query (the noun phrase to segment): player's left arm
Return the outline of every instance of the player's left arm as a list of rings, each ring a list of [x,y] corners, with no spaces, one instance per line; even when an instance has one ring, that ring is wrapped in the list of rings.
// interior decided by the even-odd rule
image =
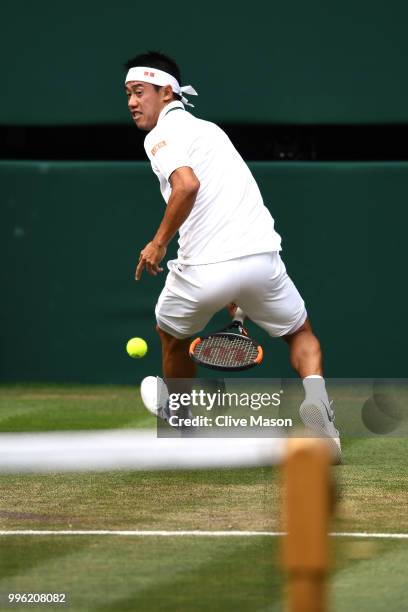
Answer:
[[[135,275],[136,280],[139,280],[144,268],[150,275],[155,275],[164,270],[158,266],[165,256],[168,244],[181,226],[188,217],[194,205],[200,185],[199,181],[191,167],[183,166],[173,171],[169,179],[171,184],[172,190],[162,221],[152,241],[148,243],[141,252]]]

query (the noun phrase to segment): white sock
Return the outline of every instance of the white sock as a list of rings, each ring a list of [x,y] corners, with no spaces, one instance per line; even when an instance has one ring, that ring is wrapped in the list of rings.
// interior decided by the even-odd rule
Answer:
[[[311,375],[303,378],[303,384],[305,392],[305,400],[313,402],[315,400],[320,400],[329,405],[329,400],[325,385],[325,381],[323,377],[319,375]]]

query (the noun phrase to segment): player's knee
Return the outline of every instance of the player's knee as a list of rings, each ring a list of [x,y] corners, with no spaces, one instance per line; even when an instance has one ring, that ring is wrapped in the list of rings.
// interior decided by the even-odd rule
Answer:
[[[173,337],[174,339],[174,336],[172,336],[167,332],[166,332],[159,327],[159,325],[156,325],[156,331],[158,334],[162,342],[166,343],[170,342]]]
[[[186,339],[180,339],[173,336],[167,332],[162,329],[157,325],[156,330],[159,336],[163,346],[167,350],[173,350],[177,348],[180,344],[186,342]]]
[[[314,336],[312,328],[309,319],[307,318],[302,325],[298,327],[295,331],[289,333],[283,336],[283,338],[289,345],[293,339],[301,335],[310,334]]]

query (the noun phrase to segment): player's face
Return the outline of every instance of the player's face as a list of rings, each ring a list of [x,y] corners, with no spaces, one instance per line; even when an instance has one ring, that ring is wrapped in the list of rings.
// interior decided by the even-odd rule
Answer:
[[[159,115],[164,106],[170,101],[168,92],[166,90],[169,88],[160,88],[158,91],[152,84],[138,81],[127,82],[125,87],[128,100],[128,108],[137,127],[142,130],[149,131],[153,129],[157,123]]]

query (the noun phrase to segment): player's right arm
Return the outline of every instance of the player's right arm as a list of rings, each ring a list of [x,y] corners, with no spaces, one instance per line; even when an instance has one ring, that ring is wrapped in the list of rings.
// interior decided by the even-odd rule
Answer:
[[[135,275],[136,280],[139,280],[144,268],[150,274],[155,275],[163,270],[159,265],[166,253],[167,246],[180,227],[190,214],[195,202],[200,185],[199,181],[191,167],[184,166],[174,170],[169,178],[172,188],[171,195],[168,202],[164,216],[154,238],[146,246],[141,252]]]
[[[169,179],[172,189],[171,195],[169,199],[163,219],[155,236],[154,241],[167,247],[168,244],[189,215],[194,205],[201,183],[190,166],[184,166],[174,170]]]

